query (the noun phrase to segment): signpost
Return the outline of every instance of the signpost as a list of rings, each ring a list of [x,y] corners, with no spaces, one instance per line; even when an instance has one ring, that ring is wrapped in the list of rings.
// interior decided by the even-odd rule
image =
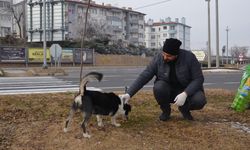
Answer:
[[[243,59],[244,56],[241,54],[239,54],[239,57],[238,55],[240,63],[242,63]]]
[[[57,63],[58,67],[59,66],[59,62],[61,57],[62,51],[62,49],[60,45],[58,44],[53,44],[50,48],[50,53],[52,57],[53,57],[55,62],[55,67]]]

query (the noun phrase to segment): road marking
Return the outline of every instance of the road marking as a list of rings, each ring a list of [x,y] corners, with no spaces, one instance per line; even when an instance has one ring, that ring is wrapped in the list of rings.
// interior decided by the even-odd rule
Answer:
[[[70,81],[65,81],[64,79],[60,79],[55,77],[7,77],[1,78],[0,76],[0,95],[4,95],[25,94],[30,94],[45,93],[49,93],[70,92],[75,92],[79,91],[79,85]],[[125,87],[125,84],[124,86],[115,86],[105,87],[97,86],[106,91],[124,91]],[[153,87],[153,83],[149,83],[149,85],[145,85],[142,90],[148,89],[152,89]],[[123,76],[115,75],[109,75],[107,80],[103,80],[103,82],[108,81],[108,79],[117,77],[121,77]],[[234,84],[238,84],[241,82],[224,82],[223,84],[231,85]],[[205,83],[202,85],[206,86],[218,84],[222,83]],[[126,81],[131,81],[136,79],[125,79],[127,78],[123,79]],[[90,88],[92,87],[88,87],[86,88]]]
[[[226,82],[223,84],[240,84],[240,82]]]

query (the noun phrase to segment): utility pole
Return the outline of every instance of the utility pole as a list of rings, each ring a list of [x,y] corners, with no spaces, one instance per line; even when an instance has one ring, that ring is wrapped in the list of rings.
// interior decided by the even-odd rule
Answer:
[[[47,47],[46,49],[46,0],[43,0],[43,26],[44,24],[43,28],[44,26],[43,33],[43,39],[44,37],[43,42],[43,50],[44,50],[43,54],[44,58],[43,65],[43,69],[47,69],[48,68],[46,60],[47,49],[46,51]]]
[[[218,9],[218,0],[216,0],[216,68],[219,68],[219,17],[218,12],[219,14]]]
[[[226,38],[227,36],[227,42],[226,44],[227,46],[226,45],[227,50],[226,48],[227,52],[227,64],[229,64],[228,51],[228,33],[229,30],[228,25],[226,29],[227,34]]]
[[[208,68],[211,68],[211,35],[210,37],[211,33],[210,29],[211,31],[210,24],[210,0],[204,0],[207,1],[208,5],[208,42],[207,46],[208,56]]]

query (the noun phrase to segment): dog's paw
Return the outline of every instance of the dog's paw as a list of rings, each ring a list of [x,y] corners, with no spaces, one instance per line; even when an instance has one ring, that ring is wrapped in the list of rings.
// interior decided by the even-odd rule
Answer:
[[[102,122],[98,122],[98,126],[101,127],[103,127],[104,126]]]
[[[120,127],[122,125],[118,123],[114,123],[116,124],[112,124],[116,127]]]
[[[65,133],[68,132],[68,128],[64,128],[63,130]]]
[[[86,138],[90,138],[92,136],[87,133],[83,133],[83,137]]]

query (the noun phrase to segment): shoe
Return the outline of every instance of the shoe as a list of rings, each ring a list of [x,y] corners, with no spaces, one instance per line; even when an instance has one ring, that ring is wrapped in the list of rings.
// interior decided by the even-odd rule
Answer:
[[[159,117],[160,120],[162,121],[166,121],[170,119],[170,117],[168,113],[163,112]]]
[[[180,107],[178,107],[179,111],[181,112],[184,119],[192,121],[194,120],[193,116],[191,114],[190,110],[185,109]]]

